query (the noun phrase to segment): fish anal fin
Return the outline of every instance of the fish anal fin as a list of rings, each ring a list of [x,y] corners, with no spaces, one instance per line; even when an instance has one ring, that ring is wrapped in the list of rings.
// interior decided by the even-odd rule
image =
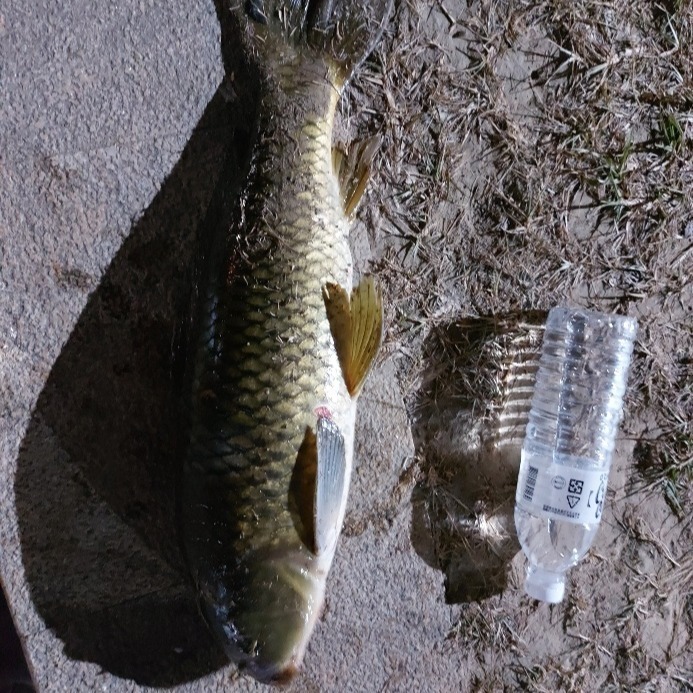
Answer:
[[[376,151],[380,145],[380,138],[374,137],[353,144],[348,153],[336,146],[333,150],[333,170],[339,181],[340,195],[345,215],[349,218],[353,216],[366,189],[370,174],[370,167]]]
[[[341,530],[340,519],[346,498],[346,463],[344,439],[337,425],[330,418],[319,418],[317,425],[317,469],[313,510],[314,514],[314,550],[317,556],[333,550]]]
[[[365,276],[353,290],[350,298],[341,286],[331,283],[325,285],[323,292],[327,315],[335,347],[346,386],[349,393],[354,397],[358,395],[378,352],[382,339],[383,318],[382,295],[372,276]]]

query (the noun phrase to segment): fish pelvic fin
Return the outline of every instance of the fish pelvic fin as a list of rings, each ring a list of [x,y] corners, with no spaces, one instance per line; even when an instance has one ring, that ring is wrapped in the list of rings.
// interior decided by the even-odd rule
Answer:
[[[393,0],[373,0],[366,2],[359,0],[244,0],[242,9],[250,21],[267,31],[283,37],[284,41],[295,46],[306,45],[330,57],[340,68],[342,80],[346,81],[357,67],[374,48],[382,33],[392,8]]]
[[[375,359],[382,341],[383,323],[382,295],[372,276],[366,276],[352,291],[350,297],[344,288],[337,284],[327,283],[323,289],[323,297],[333,340],[346,386],[352,397],[358,396]]]

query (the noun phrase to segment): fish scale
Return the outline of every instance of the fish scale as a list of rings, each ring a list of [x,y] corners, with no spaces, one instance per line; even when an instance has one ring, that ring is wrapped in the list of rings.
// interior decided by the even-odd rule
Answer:
[[[205,459],[204,471],[214,470],[215,483],[224,483],[227,496],[252,502],[252,508],[239,508],[237,502],[227,507],[226,525],[243,524],[245,538],[264,537],[263,531],[250,532],[249,516],[257,527],[269,518],[273,535],[283,534],[294,550],[312,558],[297,536],[293,520],[285,502],[285,491],[306,427],[315,425],[314,407],[329,398],[325,384],[339,368],[321,293],[326,280],[349,285],[351,268],[347,223],[340,211],[339,191],[331,166],[329,109],[334,101],[330,84],[325,85],[324,127],[317,117],[301,117],[298,122],[283,121],[280,133],[270,126],[263,140],[274,144],[264,148],[258,171],[291,171],[284,179],[274,178],[287,205],[277,204],[270,215],[278,220],[268,243],[267,236],[256,242],[259,249],[249,250],[248,277],[238,278],[230,285],[219,284],[208,300],[214,316],[197,356],[198,371],[194,387],[190,460]],[[296,161],[296,153],[276,145],[291,131],[301,133],[288,139],[295,142],[303,170],[294,173],[282,160]],[[240,354],[240,358],[220,369],[216,360],[225,353]],[[267,110],[260,127],[277,121],[277,113]],[[210,456],[230,448],[235,454],[222,454],[209,465]],[[250,182],[249,188],[263,189],[267,181]],[[314,69],[305,81],[313,87]],[[342,385],[341,400],[349,398]],[[289,365],[296,364],[300,370],[292,371]],[[243,413],[254,412],[251,421]]]

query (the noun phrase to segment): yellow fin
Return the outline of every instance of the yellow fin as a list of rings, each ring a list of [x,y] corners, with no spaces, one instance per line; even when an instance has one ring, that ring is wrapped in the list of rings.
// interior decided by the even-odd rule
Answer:
[[[341,176],[342,168],[346,158],[346,152],[342,148],[338,146],[334,146],[332,149],[332,159],[333,171],[335,175],[340,182],[340,191],[341,189]]]
[[[382,295],[372,276],[366,276],[352,291],[350,299],[343,287],[333,283],[327,283],[322,291],[330,327],[346,386],[352,396],[357,396],[361,389],[381,344],[383,320]]]
[[[374,137],[354,144],[348,154],[338,147],[333,148],[332,157],[334,172],[339,181],[340,195],[345,215],[348,217],[352,217],[365,191],[370,174],[370,167],[371,163],[380,143],[379,138]]]

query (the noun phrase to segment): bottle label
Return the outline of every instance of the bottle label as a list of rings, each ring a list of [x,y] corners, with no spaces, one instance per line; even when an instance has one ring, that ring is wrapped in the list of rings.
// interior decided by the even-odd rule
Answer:
[[[519,476],[515,503],[524,510],[533,514],[554,519],[558,519],[577,524],[597,524],[601,517],[608,479],[608,471],[586,469],[556,464],[534,466],[531,462],[523,465]]]

